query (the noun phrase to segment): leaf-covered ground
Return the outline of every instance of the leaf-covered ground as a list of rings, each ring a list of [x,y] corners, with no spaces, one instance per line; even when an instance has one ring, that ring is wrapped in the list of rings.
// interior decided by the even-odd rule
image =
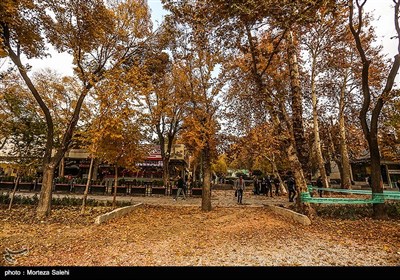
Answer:
[[[352,220],[316,217],[311,226],[302,226],[275,214],[263,207],[216,207],[210,212],[202,212],[199,206],[183,205],[179,200],[177,204],[170,199],[171,205],[142,205],[126,216],[98,225],[93,223],[96,216],[111,209],[104,207],[91,208],[84,216],[79,215],[79,207],[57,207],[53,209],[51,218],[45,221],[39,221],[34,216],[34,206],[15,206],[11,214],[3,208],[0,212],[0,249],[3,254],[1,265],[15,266],[400,266],[400,220],[377,221],[367,218]],[[28,248],[27,254],[14,256],[15,264],[5,260],[6,249],[17,250]]]

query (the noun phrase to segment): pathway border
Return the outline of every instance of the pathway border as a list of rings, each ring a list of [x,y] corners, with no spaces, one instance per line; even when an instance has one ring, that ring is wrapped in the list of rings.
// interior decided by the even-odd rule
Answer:
[[[95,218],[95,224],[100,224],[107,221],[111,219],[117,218],[127,214],[128,213],[132,211],[138,206],[142,205],[144,203],[137,203],[137,204],[120,208],[114,210],[110,212],[100,215]]]
[[[311,221],[307,216],[296,212],[286,208],[272,205],[264,204],[264,206],[276,213],[280,215],[288,218],[294,221],[303,225],[311,225]]]

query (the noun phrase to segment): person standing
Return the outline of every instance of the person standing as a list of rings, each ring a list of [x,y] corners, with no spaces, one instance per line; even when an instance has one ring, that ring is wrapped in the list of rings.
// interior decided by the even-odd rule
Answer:
[[[294,198],[296,194],[295,184],[295,180],[291,173],[289,173],[289,176],[287,180],[287,184],[289,197],[289,202],[294,202]]]
[[[275,186],[275,195],[278,196],[279,196],[279,194],[280,182],[278,177],[274,177],[273,181]]]
[[[173,199],[176,200],[179,198],[180,193],[182,193],[183,197],[183,200],[187,199],[186,198],[185,193],[185,183],[183,178],[182,177],[178,175],[177,188],[178,188],[177,191],[176,197]]]
[[[258,195],[260,194],[259,189],[259,181],[256,175],[255,177],[254,175],[253,179],[254,185],[254,189],[253,191],[254,195]]]
[[[238,204],[242,204],[243,194],[245,187],[245,183],[242,176],[240,176],[235,182],[237,194],[237,200]]]
[[[261,183],[261,189],[260,193],[263,194],[265,194],[267,191],[267,185],[265,177],[263,177]]]
[[[267,197],[269,192],[271,198],[272,196],[273,198],[272,192],[273,192],[272,188],[272,184],[271,180],[268,175],[265,177],[266,181],[266,195]]]
[[[372,180],[371,175],[368,175],[367,180],[368,185],[371,189],[372,184]]]
[[[322,196],[323,192],[324,191],[320,189],[324,187],[323,186],[322,178],[323,177],[319,176],[316,182],[317,187],[318,189],[318,193],[321,198]]]

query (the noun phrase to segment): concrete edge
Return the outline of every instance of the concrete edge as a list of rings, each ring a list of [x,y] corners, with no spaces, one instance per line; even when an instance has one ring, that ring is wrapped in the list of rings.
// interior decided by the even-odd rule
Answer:
[[[271,205],[263,205],[266,207],[276,213],[280,215],[288,218],[294,221],[303,225],[311,225],[311,221],[307,216],[296,212],[289,209],[277,206]]]
[[[137,204],[124,207],[120,208],[118,208],[110,212],[100,215],[95,218],[95,224],[100,224],[107,221],[111,219],[117,218],[127,214],[128,213],[132,211],[138,206],[142,205],[142,203],[137,203]]]

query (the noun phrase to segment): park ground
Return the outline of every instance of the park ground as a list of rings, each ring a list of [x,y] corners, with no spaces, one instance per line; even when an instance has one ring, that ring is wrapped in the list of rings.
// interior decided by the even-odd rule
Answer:
[[[232,190],[212,192],[213,211],[209,212],[200,211],[201,198],[190,197],[185,200],[174,201],[171,196],[151,197],[117,197],[119,201],[125,200],[134,203],[143,203],[127,215],[99,224],[94,223],[95,217],[112,209],[108,207],[88,207],[86,215],[79,215],[79,207],[53,206],[52,214],[49,219],[41,221],[36,219],[34,206],[22,205],[14,205],[11,212],[5,210],[7,205],[0,205],[0,250],[3,254],[0,264],[4,266],[181,266],[326,266],[334,267],[341,266],[400,266],[400,219],[374,220],[367,216],[359,216],[351,219],[338,216],[314,217],[311,225],[305,226],[278,215],[267,208],[264,204],[272,204],[287,207],[289,204],[286,196],[273,197],[255,196],[249,192],[244,195],[244,205],[237,205]],[[12,250],[29,249],[23,254],[7,258],[7,249]]]

